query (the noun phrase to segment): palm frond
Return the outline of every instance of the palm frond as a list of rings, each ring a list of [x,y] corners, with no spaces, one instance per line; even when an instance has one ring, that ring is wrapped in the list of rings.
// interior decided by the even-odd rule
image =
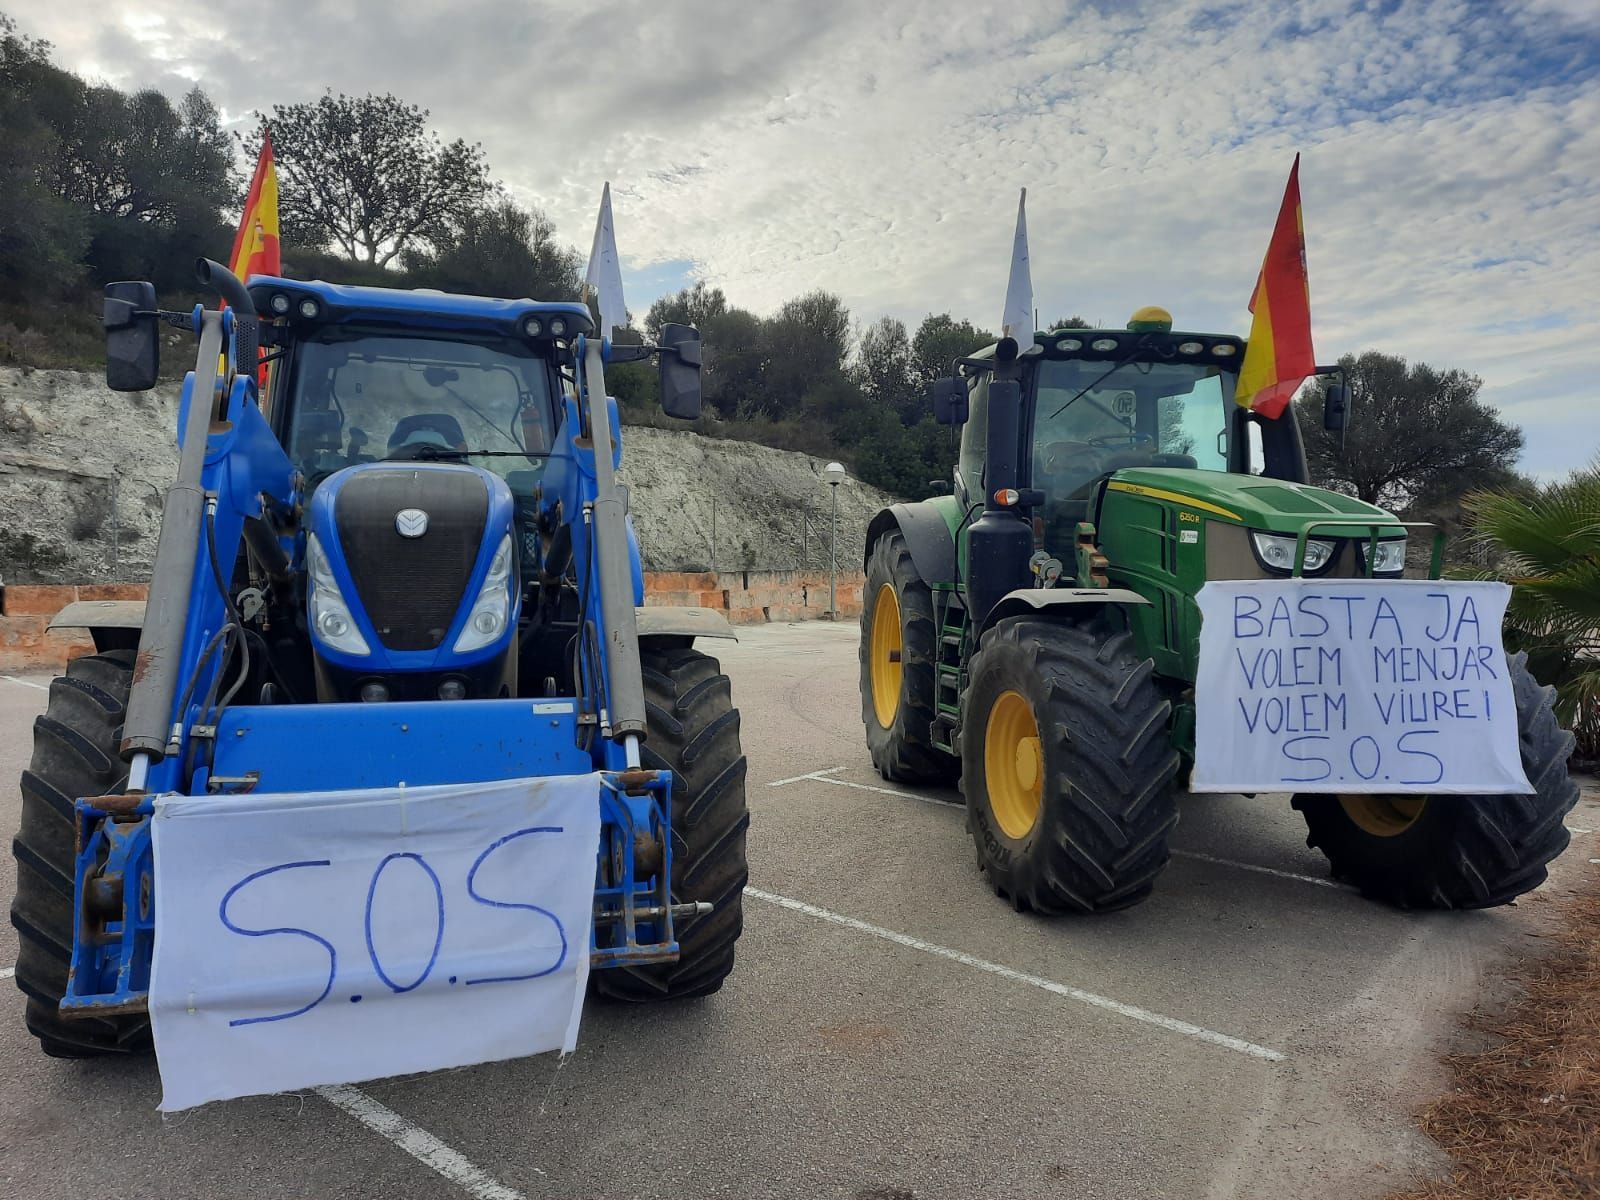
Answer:
[[[1512,583],[1513,590],[1506,614],[1505,638],[1508,649],[1527,651],[1534,677],[1557,688],[1557,716],[1578,735],[1579,752],[1590,758],[1600,754],[1600,465],[1600,460],[1564,481],[1544,486],[1529,499],[1502,492],[1478,492],[1464,499],[1471,540],[1488,554],[1492,567],[1471,574]]]

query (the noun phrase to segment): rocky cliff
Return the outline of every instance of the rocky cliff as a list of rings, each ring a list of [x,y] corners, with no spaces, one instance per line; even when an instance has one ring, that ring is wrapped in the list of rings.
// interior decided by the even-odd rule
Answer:
[[[0,367],[0,583],[80,583],[146,580],[151,567],[164,492],[176,470],[176,386],[131,395],[110,392],[99,376],[76,372]],[[828,566],[830,490],[821,480],[822,459],[748,443],[704,437],[693,433],[628,426],[623,431],[625,479],[647,570],[670,571],[806,569]],[[858,566],[866,522],[893,497],[851,479],[838,487],[840,568]]]

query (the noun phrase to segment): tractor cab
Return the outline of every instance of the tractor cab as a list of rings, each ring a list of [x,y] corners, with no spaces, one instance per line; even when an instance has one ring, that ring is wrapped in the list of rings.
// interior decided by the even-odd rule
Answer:
[[[309,610],[306,690],[327,701],[516,696],[521,678],[571,687],[566,653],[528,631],[560,625],[568,641],[577,627],[576,606],[525,604],[547,558],[560,486],[548,487],[552,459],[571,460],[571,443],[562,439],[574,364],[571,339],[593,330],[584,307],[324,284],[257,276],[250,287],[270,365],[264,408],[274,432],[302,480],[309,515],[305,553]]]
[[[1032,515],[1041,528],[1041,549],[1071,557],[1079,522],[1093,521],[1107,483],[1125,471],[1147,469],[1228,473],[1305,484],[1308,478],[1300,431],[1292,411],[1273,421],[1240,406],[1233,400],[1245,343],[1235,336],[1172,331],[1172,319],[1163,308],[1147,307],[1137,311],[1126,329],[1058,329],[1042,334],[1014,360],[1021,396],[1016,485],[1040,493]],[[955,482],[956,496],[970,507],[985,504],[989,394],[997,350],[991,347],[962,367],[968,406]],[[1342,407],[1330,419],[1340,421]]]

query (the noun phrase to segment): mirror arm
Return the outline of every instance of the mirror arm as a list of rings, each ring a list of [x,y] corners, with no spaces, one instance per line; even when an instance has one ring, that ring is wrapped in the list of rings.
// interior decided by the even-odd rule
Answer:
[[[651,344],[621,345],[611,342],[605,361],[609,365],[646,361],[651,355],[659,352],[660,347]]]

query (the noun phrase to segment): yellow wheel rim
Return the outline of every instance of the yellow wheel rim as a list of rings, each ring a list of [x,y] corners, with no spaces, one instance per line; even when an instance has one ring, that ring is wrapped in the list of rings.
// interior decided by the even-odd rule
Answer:
[[[1007,691],[1000,696],[990,710],[985,730],[984,751],[985,782],[990,809],[1002,831],[1010,838],[1019,840],[1027,836],[1037,823],[1042,803],[1044,768],[1040,735],[1030,704],[1018,691]]]
[[[1364,831],[1377,837],[1392,837],[1404,833],[1420,819],[1427,803],[1427,796],[1341,794],[1338,799],[1347,816]]]
[[[879,588],[874,606],[869,646],[869,673],[873,707],[878,724],[886,730],[892,726],[899,707],[902,684],[902,638],[900,609],[896,593],[891,583],[885,583]]]

